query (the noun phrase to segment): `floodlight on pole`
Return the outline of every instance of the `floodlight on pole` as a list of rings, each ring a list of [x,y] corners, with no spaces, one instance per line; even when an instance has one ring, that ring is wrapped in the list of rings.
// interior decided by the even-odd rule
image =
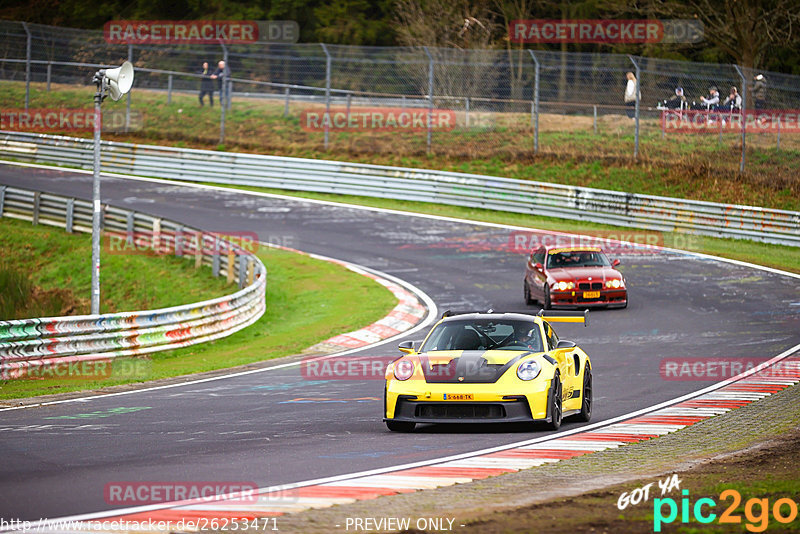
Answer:
[[[102,122],[101,103],[108,95],[115,101],[119,100],[123,95],[129,92],[133,84],[134,70],[131,62],[125,61],[122,66],[112,69],[101,69],[94,74],[93,81],[97,88],[94,98],[94,147],[93,170],[93,208],[92,231],[92,268],[91,315],[100,315],[100,288],[99,284],[100,264],[100,236],[101,214],[100,185],[100,138]]]

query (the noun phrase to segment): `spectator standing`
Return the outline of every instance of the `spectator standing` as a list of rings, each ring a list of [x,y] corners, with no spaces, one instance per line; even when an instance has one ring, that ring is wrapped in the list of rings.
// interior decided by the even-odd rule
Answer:
[[[754,100],[755,109],[766,109],[766,92],[767,88],[766,84],[766,80],[763,74],[759,74],[754,77],[754,83],[752,91],[752,95]]]
[[[199,101],[202,108],[204,105],[204,96],[208,95],[211,108],[214,104],[213,94],[214,90],[212,75],[208,62],[203,62],[200,73],[202,77],[200,84]]]
[[[626,111],[628,118],[635,118],[635,106],[637,98],[638,86],[638,82],[633,72],[627,72],[626,74],[627,82],[624,94],[624,103],[627,108]]]
[[[228,88],[227,83],[230,76],[230,71],[224,60],[219,60],[217,68],[212,76],[212,79],[218,79],[219,97],[222,106],[226,105],[226,92]]]

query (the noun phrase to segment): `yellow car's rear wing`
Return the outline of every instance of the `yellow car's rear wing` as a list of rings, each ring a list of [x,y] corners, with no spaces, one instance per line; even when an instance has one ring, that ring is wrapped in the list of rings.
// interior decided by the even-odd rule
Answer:
[[[583,323],[585,327],[588,327],[589,319],[588,321],[589,310],[587,309],[583,311],[572,311],[540,310],[537,316],[541,317],[545,320],[551,323],[557,322],[566,323]]]

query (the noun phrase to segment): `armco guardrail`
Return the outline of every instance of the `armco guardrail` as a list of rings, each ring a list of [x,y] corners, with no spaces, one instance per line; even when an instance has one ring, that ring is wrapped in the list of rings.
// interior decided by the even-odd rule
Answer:
[[[579,220],[664,231],[685,232],[720,237],[743,238],[771,243],[800,246],[800,212],[663,197],[472,174],[306,159],[107,142],[103,142],[102,167],[104,171],[179,180],[358,195],[429,202]],[[0,158],[92,168],[93,140],[31,133],[0,132]]]
[[[265,312],[266,268],[256,256],[234,245],[223,236],[204,233],[184,227],[178,223],[110,206],[104,206],[104,230],[130,246],[142,247],[155,245],[160,252],[168,250],[177,255],[185,256],[197,266],[208,265],[215,276],[227,276],[229,280],[238,280],[239,290],[232,294],[211,300],[163,309],[84,316],[46,318],[0,321],[0,378],[7,379],[23,376],[44,365],[64,364],[139,355],[182,347],[227,336],[255,322]],[[0,185],[0,216],[28,220],[35,223],[61,227],[69,231],[91,232],[92,213],[91,202]]]

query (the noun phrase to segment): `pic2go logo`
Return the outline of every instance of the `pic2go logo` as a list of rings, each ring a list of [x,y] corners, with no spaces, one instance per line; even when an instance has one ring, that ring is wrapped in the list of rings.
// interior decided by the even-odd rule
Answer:
[[[656,498],[653,503],[654,511],[653,522],[654,532],[661,532],[663,524],[671,524],[676,520],[680,510],[682,524],[687,524],[690,520],[690,513],[697,522],[704,524],[712,523],[717,518],[717,514],[711,511],[718,505],[712,498],[700,498],[692,506],[688,497],[689,490],[682,490],[683,497],[680,505],[672,498]],[[768,526],[771,512],[772,516],[778,523],[787,524],[795,520],[798,514],[798,507],[796,502],[788,498],[781,498],[775,501],[770,509],[768,498],[751,498],[744,504],[745,528],[751,532],[764,532]],[[732,501],[719,517],[718,524],[742,524],[742,518],[736,511],[743,500],[738,490],[728,489],[719,494],[720,501]]]

